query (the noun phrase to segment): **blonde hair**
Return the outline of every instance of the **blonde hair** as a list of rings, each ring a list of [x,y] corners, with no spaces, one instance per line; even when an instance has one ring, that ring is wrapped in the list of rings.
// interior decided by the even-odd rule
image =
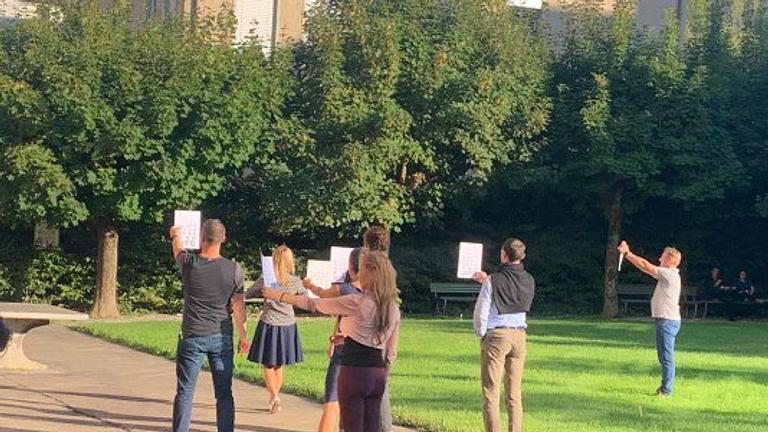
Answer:
[[[664,248],[663,252],[668,254],[672,260],[673,264],[677,267],[680,263],[682,258],[682,255],[680,251],[673,247],[669,246]]]
[[[370,285],[362,287],[366,293],[372,296],[375,302],[374,329],[378,344],[382,342],[391,325],[390,320],[390,313],[391,309],[397,307],[398,291],[396,285],[396,272],[389,259],[383,252],[366,251],[361,255],[360,262],[360,267],[365,269],[369,276],[366,281]]]
[[[290,248],[284,245],[282,245],[275,248],[272,255],[273,261],[273,265],[276,279],[279,284],[283,286],[288,286],[288,275],[295,273],[295,263],[293,254]]]

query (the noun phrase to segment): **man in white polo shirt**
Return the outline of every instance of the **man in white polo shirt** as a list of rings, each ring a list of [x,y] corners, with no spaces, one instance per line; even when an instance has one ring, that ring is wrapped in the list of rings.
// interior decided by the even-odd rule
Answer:
[[[654,320],[657,352],[662,374],[661,386],[656,390],[656,394],[663,397],[669,396],[672,392],[675,378],[675,366],[674,355],[675,339],[680,329],[681,322],[679,302],[681,291],[681,281],[678,268],[682,257],[680,251],[672,247],[665,247],[659,259],[660,265],[656,266],[645,259],[632,253],[627,242],[623,240],[618,247],[619,253],[624,255],[626,259],[643,272],[658,280],[651,302],[652,316]]]

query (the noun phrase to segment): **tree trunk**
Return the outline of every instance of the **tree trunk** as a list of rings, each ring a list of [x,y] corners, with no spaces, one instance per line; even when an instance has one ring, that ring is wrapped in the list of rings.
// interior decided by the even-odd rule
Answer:
[[[622,201],[623,189],[620,182],[616,181],[611,187],[609,191],[606,214],[608,221],[608,230],[605,257],[604,274],[604,301],[602,315],[607,318],[613,318],[618,315],[619,309],[616,286],[618,273],[618,253],[617,249],[620,239],[622,216]]]
[[[98,238],[96,289],[94,304],[90,314],[92,318],[110,318],[119,316],[119,312],[117,298],[117,277],[118,255],[118,245],[119,235],[116,228],[110,223],[104,220],[96,221],[96,226]]]

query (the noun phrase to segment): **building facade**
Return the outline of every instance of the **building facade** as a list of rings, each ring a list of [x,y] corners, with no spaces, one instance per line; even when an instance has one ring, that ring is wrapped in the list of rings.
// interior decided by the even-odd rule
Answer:
[[[257,37],[268,51],[275,46],[301,40],[303,36],[304,14],[315,0],[130,0],[132,5],[133,19],[138,22],[146,19],[179,16],[199,16],[218,12],[224,7],[232,10],[237,20],[237,26],[235,32],[235,43],[242,43],[250,37]],[[561,28],[564,14],[570,4],[585,1],[592,3],[610,15],[617,5],[628,0],[543,0],[545,17],[555,31]],[[657,28],[664,24],[666,12],[675,9],[678,0],[637,0],[637,20],[639,25]],[[27,0],[0,0],[0,23],[33,14],[35,10],[35,1]],[[100,0],[107,3],[114,0]]]
[[[0,25],[11,22],[16,19],[27,17],[34,15],[36,10],[35,2],[20,0],[0,0]]]
[[[138,20],[161,17],[180,16],[203,16],[207,14],[214,14],[224,9],[231,9],[237,20],[237,24],[235,32],[235,43],[241,43],[252,37],[257,37],[268,50],[275,46],[293,41],[300,40],[303,34],[303,25],[304,11],[311,1],[299,0],[133,0],[133,8],[134,18]]]
[[[639,27],[660,28],[665,22],[665,17],[667,13],[675,11],[677,6],[677,0],[636,0],[636,13],[637,23]],[[562,21],[562,16],[570,5],[574,3],[590,3],[601,10],[606,14],[611,14],[619,3],[627,3],[627,0],[545,0],[545,12],[547,19],[553,27],[553,29],[557,30]]]

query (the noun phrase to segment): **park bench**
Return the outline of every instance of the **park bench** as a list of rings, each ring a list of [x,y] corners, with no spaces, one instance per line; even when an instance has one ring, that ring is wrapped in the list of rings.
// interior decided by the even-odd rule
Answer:
[[[622,306],[623,313],[626,313],[630,304],[649,304],[655,288],[655,285],[647,284],[631,284],[619,283],[616,288],[618,299]]]
[[[440,313],[440,304],[442,301],[442,313],[446,313],[447,301],[475,302],[479,293],[481,285],[477,283],[446,283],[432,282],[430,285],[430,290],[435,299],[437,312]]]
[[[652,283],[648,284],[621,284],[617,285],[617,294],[625,314],[630,304],[649,304],[655,288],[655,284]],[[699,307],[702,306],[702,318],[706,319],[708,312],[709,306],[713,304],[725,304],[721,301],[716,299],[702,299],[698,294],[700,288],[693,286],[683,286],[682,289],[684,300],[681,305],[689,311],[688,316],[693,319],[697,318],[699,313]],[[758,300],[754,302],[736,302],[736,304],[755,305],[768,304],[768,300]]]
[[[694,312],[692,318],[696,318],[699,305],[703,306],[702,316],[703,320],[707,318],[708,312],[710,305],[735,305],[758,308],[763,310],[764,306],[768,305],[768,298],[758,298],[754,300],[748,301],[725,302],[719,299],[701,299],[694,295],[690,295],[688,298],[688,304],[694,306]]]
[[[0,370],[6,369],[21,370],[43,370],[48,368],[44,365],[27,358],[23,350],[23,341],[28,331],[36,327],[46,325],[53,321],[63,321],[84,320],[88,319],[88,315],[76,312],[59,307],[43,304],[8,303],[0,302],[0,323],[3,331],[7,333],[8,338],[5,347],[0,354]]]

